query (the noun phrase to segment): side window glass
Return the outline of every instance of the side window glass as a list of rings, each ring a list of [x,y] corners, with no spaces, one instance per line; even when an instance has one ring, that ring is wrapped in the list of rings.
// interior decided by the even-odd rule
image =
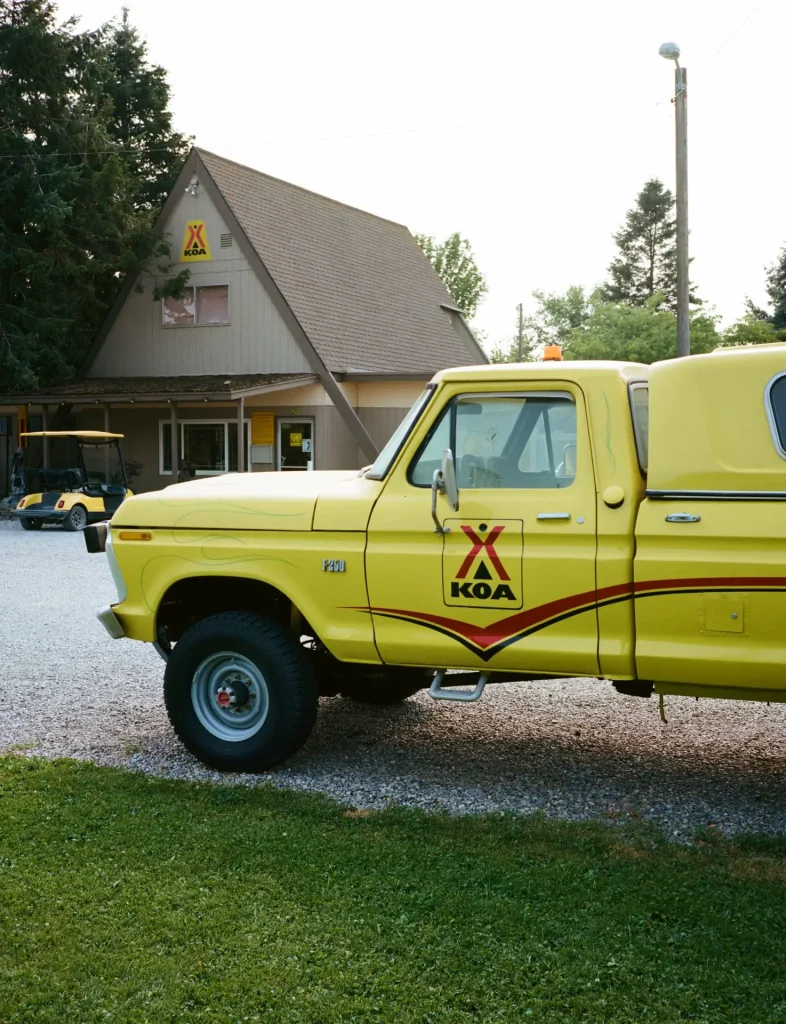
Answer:
[[[768,413],[773,441],[781,456],[786,458],[786,375],[781,375],[768,386]]]
[[[441,468],[443,451],[451,445],[451,433],[455,403],[450,403],[443,412],[425,445],[410,468],[409,477],[411,483],[417,486],[432,486],[434,471]]]
[[[449,446],[453,451],[459,489],[517,489],[566,487],[572,483],[576,473],[576,405],[569,396],[531,396],[469,395],[455,399],[446,410],[410,470],[410,481],[417,486],[430,486],[436,469],[441,467],[442,452]]]

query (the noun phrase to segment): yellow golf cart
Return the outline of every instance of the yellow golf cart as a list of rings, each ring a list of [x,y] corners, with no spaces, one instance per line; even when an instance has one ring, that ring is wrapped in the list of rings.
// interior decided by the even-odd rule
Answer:
[[[13,511],[25,530],[38,530],[46,523],[61,523],[66,531],[81,531],[91,522],[109,518],[131,492],[129,487],[119,442],[124,435],[97,431],[84,430],[80,431],[46,431],[22,434],[26,438],[46,438],[62,468],[24,469],[25,493]]]

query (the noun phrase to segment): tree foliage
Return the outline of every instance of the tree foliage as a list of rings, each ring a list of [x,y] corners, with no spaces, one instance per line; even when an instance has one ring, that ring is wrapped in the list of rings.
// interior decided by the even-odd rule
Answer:
[[[778,262],[767,270],[767,292],[773,307],[771,318],[771,323],[776,330],[786,330],[786,245],[781,252]]]
[[[445,284],[453,299],[468,319],[472,319],[487,291],[487,285],[484,277],[478,267],[469,242],[458,233],[454,233],[441,243],[436,242],[433,237],[424,235],[415,235],[416,240]]]
[[[565,359],[608,359],[648,363],[677,356],[677,315],[663,305],[663,297],[656,293],[641,305],[603,301],[602,292],[593,296],[591,314],[582,325],[570,332],[564,351]],[[691,353],[709,352],[720,344],[721,340],[714,317],[702,312],[694,312],[691,316]]]
[[[570,286],[564,294],[536,290],[531,293],[537,304],[535,312],[523,318],[522,361],[531,361],[544,346],[550,344],[565,345],[572,331],[581,327],[590,315],[590,297],[581,286]],[[518,318],[514,336],[495,347],[490,354],[491,361],[497,363],[518,361]]]
[[[626,215],[625,225],[613,236],[620,253],[609,266],[610,281],[602,287],[604,301],[617,302],[623,301],[640,307],[657,294],[661,295],[662,301],[669,309],[676,310],[676,269],[677,261],[675,199],[671,192],[656,178],[646,183],[636,200],[636,204]],[[691,302],[695,304],[699,301],[691,294]]]
[[[136,186],[134,205],[137,210],[158,211],[171,190],[189,149],[190,139],[173,130],[169,106],[171,95],[164,68],[148,64],[146,44],[129,22],[128,9],[124,7],[120,24],[108,24],[103,30],[106,48],[103,64],[105,73],[104,88],[111,103],[111,114],[106,125],[110,136],[118,143],[124,161]]]
[[[749,311],[738,321],[724,331],[721,342],[722,346],[741,346],[776,342],[786,340],[786,330],[778,330],[769,318],[763,319],[754,312]]]
[[[24,390],[70,377],[82,359],[117,292],[121,278],[159,259],[158,270],[169,270],[167,243],[155,237],[153,226],[163,172],[149,188],[144,178],[148,137],[141,130],[121,143],[114,103],[109,85],[118,51],[117,33],[108,26],[93,32],[79,32],[73,19],[58,27],[52,0],[0,0],[0,327],[0,390]],[[136,74],[128,63],[123,80],[131,82]],[[137,77],[147,70],[141,50]]]

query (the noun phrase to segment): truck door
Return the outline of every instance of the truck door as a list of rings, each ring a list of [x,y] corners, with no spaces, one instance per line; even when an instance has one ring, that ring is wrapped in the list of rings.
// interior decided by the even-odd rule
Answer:
[[[583,394],[575,384],[546,385],[522,391],[477,390],[454,385],[421,441],[397,463],[373,511],[368,529],[367,580],[377,648],[387,663],[554,673],[597,674],[598,627],[595,606],[595,486]],[[432,478],[447,448],[453,452],[458,486],[458,511],[452,511],[442,496],[437,499],[438,530],[431,514]]]

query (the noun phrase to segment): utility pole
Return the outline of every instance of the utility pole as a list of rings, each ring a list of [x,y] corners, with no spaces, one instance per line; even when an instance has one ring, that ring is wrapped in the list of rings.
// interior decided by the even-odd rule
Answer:
[[[690,354],[689,287],[688,188],[687,141],[687,71],[678,64],[675,70],[676,167],[677,248],[677,344],[678,356],[686,356]]]
[[[687,71],[679,63],[680,49],[675,43],[664,43],[660,48],[660,55],[675,62],[675,93],[676,163],[676,214],[677,236],[677,353],[680,357],[690,355],[689,284],[688,184],[687,143]]]
[[[519,303],[517,307],[518,315],[518,332],[517,336],[518,344],[518,362],[522,362],[523,356],[523,304]]]

